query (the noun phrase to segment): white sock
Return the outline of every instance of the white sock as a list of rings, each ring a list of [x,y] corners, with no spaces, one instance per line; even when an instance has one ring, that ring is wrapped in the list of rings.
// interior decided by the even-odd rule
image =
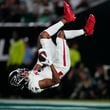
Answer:
[[[57,32],[60,28],[64,26],[64,23],[61,21],[59,21],[59,22],[51,26],[45,30],[43,31],[45,31],[51,36],[52,36],[57,33]]]
[[[65,35],[66,39],[72,39],[79,36],[86,34],[85,33],[83,29],[79,29],[81,30],[64,30]]]

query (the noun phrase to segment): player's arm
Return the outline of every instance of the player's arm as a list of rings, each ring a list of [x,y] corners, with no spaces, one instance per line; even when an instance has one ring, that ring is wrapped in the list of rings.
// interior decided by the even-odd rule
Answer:
[[[33,68],[33,70],[37,70],[37,71],[41,69],[42,66],[41,65],[36,63]]]
[[[40,59],[38,59],[36,64],[34,65],[33,70],[37,70],[38,71],[42,68],[43,64],[40,64],[42,63],[38,60]]]
[[[53,64],[51,65],[50,66],[52,73],[52,79],[44,79],[39,81],[39,85],[41,89],[47,88],[59,83],[60,83],[60,79],[58,74]]]
[[[46,66],[50,66],[52,74],[52,79],[48,78],[44,79],[39,81],[39,85],[41,89],[47,88],[56,84],[60,82],[60,79],[58,74],[54,66],[51,61],[50,61],[46,55],[45,56],[46,52],[46,50],[45,50],[45,54],[44,53],[44,52],[43,53],[41,53],[42,51],[41,49],[39,52],[40,56],[41,57],[45,59],[44,61],[40,61],[40,63]],[[46,74],[48,74],[47,72]],[[44,51],[44,49],[43,50]],[[41,52],[40,52],[40,51],[41,51]]]

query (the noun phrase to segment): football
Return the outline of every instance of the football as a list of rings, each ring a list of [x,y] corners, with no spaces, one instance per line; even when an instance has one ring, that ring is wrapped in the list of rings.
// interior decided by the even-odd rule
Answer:
[[[39,61],[43,62],[47,59],[44,58],[47,57],[47,56],[46,52],[42,50],[42,52],[41,50],[38,54]],[[45,57],[43,57],[44,55]]]

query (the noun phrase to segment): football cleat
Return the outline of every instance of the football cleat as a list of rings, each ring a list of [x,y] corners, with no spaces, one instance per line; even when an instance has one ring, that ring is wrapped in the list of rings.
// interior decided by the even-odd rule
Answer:
[[[87,20],[86,24],[84,28],[85,32],[86,35],[89,36],[93,35],[94,31],[95,24],[96,22],[95,16],[92,14],[90,14]]]
[[[64,19],[68,22],[74,22],[76,18],[74,13],[73,13],[71,8],[69,4],[65,1],[64,2]]]

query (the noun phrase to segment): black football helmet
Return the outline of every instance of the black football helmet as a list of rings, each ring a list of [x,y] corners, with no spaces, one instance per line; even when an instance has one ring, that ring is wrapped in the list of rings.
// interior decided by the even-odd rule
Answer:
[[[9,75],[9,79],[8,77],[9,83],[10,85],[14,87],[16,87],[22,89],[25,87],[26,87],[26,86],[28,83],[28,79],[23,76],[22,73],[26,72],[24,71],[28,71],[28,70],[24,68],[24,69],[19,68],[15,70],[13,70]]]

